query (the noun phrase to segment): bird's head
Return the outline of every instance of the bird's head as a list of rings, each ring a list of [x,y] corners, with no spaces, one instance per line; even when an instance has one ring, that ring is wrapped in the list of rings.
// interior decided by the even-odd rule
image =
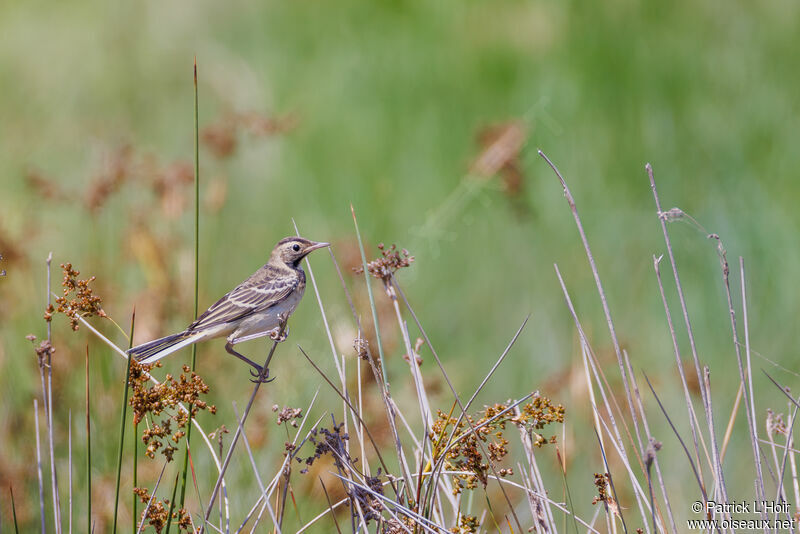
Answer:
[[[280,260],[290,266],[296,267],[303,258],[311,252],[317,249],[330,246],[330,243],[313,241],[300,237],[286,237],[278,242],[272,253],[272,257]]]

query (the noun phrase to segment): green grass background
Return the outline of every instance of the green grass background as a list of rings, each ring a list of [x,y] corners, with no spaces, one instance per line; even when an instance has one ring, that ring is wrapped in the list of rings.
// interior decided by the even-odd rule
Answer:
[[[106,151],[125,143],[164,162],[192,159],[192,60],[198,57],[201,128],[230,110],[296,115],[297,127],[282,135],[261,139],[243,138],[234,156],[222,162],[201,150],[201,183],[223,175],[228,181],[227,201],[218,213],[201,213],[201,309],[263,264],[275,241],[292,233],[291,217],[309,238],[352,244],[351,202],[372,255],[379,241],[408,247],[417,260],[399,279],[462,394],[471,392],[527,314],[532,318],[508,360],[480,399],[486,403],[538,389],[567,406],[569,449],[575,457],[573,491],[590,513],[591,473],[602,469],[588,422],[576,335],[552,268],[558,263],[595,349],[613,373],[614,358],[591,273],[557,180],[535,151],[540,147],[559,165],[574,194],[607,291],[617,331],[636,368],[651,375],[680,421],[681,401],[670,342],[651,262],[665,250],[643,164],[653,163],[664,208],[679,206],[724,240],[732,265],[743,255],[747,264],[752,344],[759,353],[797,372],[796,325],[800,310],[796,281],[800,273],[797,150],[800,10],[795,2],[640,2],[465,1],[201,2],[3,2],[0,9],[0,237],[21,254],[0,264],[8,273],[0,282],[0,478],[14,486],[23,522],[35,526],[37,509],[33,447],[32,398],[40,394],[35,359],[25,334],[44,335],[45,269],[47,251],[97,277],[106,310],[123,326],[148,279],[124,243],[131,213],[157,211],[136,184],[129,184],[93,217],[80,204],[45,201],[22,179],[27,169],[36,168],[67,190],[83,192]],[[703,362],[711,366],[718,432],[724,431],[738,378],[715,245],[686,223],[670,226]],[[482,126],[513,119],[526,122],[529,135],[520,158],[525,187],[513,206],[492,180],[432,233],[418,231],[462,182],[479,151],[475,138]],[[272,369],[278,379],[263,392],[264,414],[273,403],[305,405],[321,382],[293,345],[299,342],[330,369],[330,354],[311,290]],[[113,483],[119,393],[124,363],[92,342],[98,488]],[[65,459],[66,417],[82,411],[82,354],[88,333],[71,334],[59,317],[55,323],[58,456]],[[163,335],[181,327],[191,318],[192,273],[179,265],[192,251],[191,211],[156,226],[156,235],[176,237],[165,264],[179,282],[174,316],[161,326]],[[199,349],[199,372],[207,371],[220,416],[203,419],[208,429],[231,419],[230,400],[245,404],[244,369],[213,343]],[[333,323],[353,326],[333,265],[319,252],[312,261]],[[397,343],[388,358],[395,396],[410,399],[413,390]],[[736,474],[735,461],[753,462],[742,431],[729,453],[732,480],[747,494],[752,486],[750,473]],[[758,372],[758,414],[786,407]],[[680,459],[675,442],[648,400],[667,458]],[[689,466],[681,461],[666,475],[675,488],[692,484]],[[423,371],[433,382],[442,382],[429,351],[423,348]],[[263,470],[271,473],[282,451],[265,445]],[[790,385],[798,378],[755,359]],[[125,342],[106,322],[99,325],[120,344]],[[3,493],[3,523],[11,515]],[[95,513],[107,518],[107,498]],[[351,354],[345,334],[338,350]]]

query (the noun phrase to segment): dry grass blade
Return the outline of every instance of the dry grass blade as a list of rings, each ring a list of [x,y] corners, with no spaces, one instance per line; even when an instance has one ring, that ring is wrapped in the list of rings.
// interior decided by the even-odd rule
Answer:
[[[266,493],[266,491],[255,461],[245,430],[242,428],[241,432],[243,443],[246,449],[254,475],[258,484],[262,495]],[[273,510],[269,503],[268,499],[264,499],[266,504],[274,525],[276,525],[279,534],[281,529],[277,527],[278,523]],[[237,423],[239,425],[241,420],[235,402],[232,403],[232,404]],[[239,531],[249,519],[251,514],[248,515]],[[316,392],[314,398],[316,400]]]
[[[142,515],[142,519],[137,530],[136,534],[140,534],[143,528],[145,521],[147,518],[149,509],[154,499],[162,478],[168,462],[165,461],[161,471],[155,485],[153,489],[149,500],[144,510]]]
[[[664,308],[673,346],[673,350],[676,360],[676,364],[681,381],[685,399],[695,451],[695,457],[698,467],[700,466],[700,449],[698,444],[698,440],[702,444],[702,448],[708,463],[711,465],[711,461],[696,414],[689,389],[684,369],[672,316],[667,301],[661,277],[660,266],[660,262],[663,256],[657,258],[654,254],[653,257],[654,268],[661,296],[662,304]],[[702,479],[702,470],[700,474]]]
[[[53,516],[56,534],[61,534],[61,515],[60,496],[58,486],[58,481],[54,450],[53,433],[52,384],[52,352],[48,351],[47,356],[47,387],[44,392],[45,407],[48,435],[48,443],[53,504]],[[46,260],[47,274],[47,309],[49,309],[52,303],[51,286],[51,274],[52,252],[50,252]],[[52,346],[52,323],[47,320],[47,340],[49,345]]]
[[[426,531],[436,534],[439,532],[449,533],[450,532],[447,528],[437,525],[431,521],[396,502],[380,493],[373,490],[368,486],[342,476],[336,473],[331,472],[330,474],[348,484],[353,486],[366,493],[368,493],[375,498],[379,499],[407,517],[416,521],[418,526],[422,527]],[[398,524],[407,532],[412,532],[403,523],[398,520]],[[397,519],[393,512],[388,507],[385,509]]]
[[[37,469],[39,493],[39,502],[41,526],[41,530],[42,534],[46,532],[44,507],[45,507],[44,495],[43,476],[41,456],[40,434],[39,429],[38,400],[34,398],[34,413],[35,423],[36,445]]]
[[[649,439],[648,452],[653,444],[654,439],[650,429],[646,413],[643,405],[639,388],[630,361],[627,356],[627,352],[623,351],[628,366],[632,389],[643,424],[645,432]],[[655,466],[658,479],[672,531],[677,534],[677,528],[671,507],[669,497],[663,477],[657,455],[653,452],[652,461]]]
[[[430,339],[410,304],[403,291],[397,286],[398,292],[403,300],[406,307],[414,320],[433,356],[460,410],[460,416],[464,417],[470,427],[470,431],[474,433],[474,425],[470,422],[464,405],[462,401],[445,370],[443,365]],[[523,530],[515,509],[503,485],[499,484],[498,486],[505,500],[508,505],[519,531]],[[478,444],[484,457],[488,457],[485,447],[479,438]],[[489,466],[493,474],[499,478],[494,466],[490,461]]]
[[[662,209],[655,182],[652,166],[648,163],[645,167],[650,181],[651,188],[656,205],[657,213],[664,237],[668,255],[673,274],[687,332],[696,372],[704,407],[708,414],[708,398],[709,392],[705,389],[698,355],[695,340],[686,302],[675,259],[669,234],[666,223],[666,218]],[[710,421],[706,421],[710,426]]]
[[[238,425],[221,468],[204,515],[204,524],[200,531],[202,533],[206,525],[221,485],[226,471],[246,420],[249,414],[256,396],[263,382],[259,379],[257,379],[241,420]],[[278,344],[278,341],[274,341],[262,369],[267,370]],[[277,336],[279,338],[283,335],[287,322],[283,320]]]
[[[739,392],[735,406],[738,410],[740,394],[744,394],[746,407],[750,405],[750,393],[745,387],[748,381],[746,376],[741,354],[741,345],[739,340],[736,317],[730,286],[729,276],[730,270],[725,249],[720,238],[717,234],[709,234],[709,238],[717,241],[717,251],[720,261],[729,314],[734,347],[740,378]],[[764,501],[764,489],[755,423],[750,410],[746,408],[745,412],[756,471],[756,487],[757,499]],[[762,518],[766,520],[766,512],[762,511]],[[709,392],[709,404],[710,402],[710,388],[707,388]],[[741,283],[744,284],[744,278]]]
[[[743,257],[739,258],[743,323],[745,342],[746,368],[743,375],[747,378],[747,393],[746,400],[749,400],[749,415],[748,419],[750,426],[751,437],[756,466],[756,473],[758,485],[758,490],[762,499],[765,497],[763,475],[761,468],[760,448],[758,446],[758,431],[756,415],[752,376],[750,341],[745,270]],[[744,388],[744,381],[742,385]]]
[[[628,532],[626,524],[622,512],[622,508],[613,479],[604,445],[597,428],[593,428],[596,436],[601,453],[608,483],[612,491],[613,497],[616,504],[616,510],[612,513],[606,499],[603,502],[608,515],[617,515],[620,519],[624,533]]]
[[[591,376],[593,375],[599,389],[613,432],[607,432],[614,441],[615,447],[627,468],[632,487],[639,490],[634,493],[638,504],[643,523],[647,527],[647,520],[641,498],[643,494],[638,480],[629,467],[628,456],[612,406],[616,407],[618,413],[631,442],[633,441],[624,419],[622,412],[612,394],[610,400],[607,391],[611,389],[601,370],[584,331],[558,266],[553,265],[569,311],[572,317],[581,340],[581,345],[589,395],[593,407],[595,424],[595,431],[602,442],[602,435],[600,425],[601,417],[594,398],[594,387],[592,383]],[[633,446],[636,459],[644,470],[643,462],[637,451]],[[623,379],[627,379],[628,372],[623,375]],[[591,367],[592,375],[588,373]],[[630,386],[626,384],[626,390]]]
[[[87,446],[86,463],[87,491],[86,511],[87,525],[87,529],[91,530],[92,526],[92,499],[91,456],[91,432],[90,409],[89,365],[89,348],[88,341],[86,346],[85,367],[85,425]]]
[[[530,314],[524,320],[502,353],[468,401],[458,417],[445,447],[445,452],[467,435],[461,435],[459,439],[453,440],[456,433],[468,410],[480,392],[503,361],[514,345],[528,322]],[[434,481],[437,485],[439,478],[437,472],[441,469],[446,458],[446,454],[441,454],[433,469],[432,475],[430,479],[432,482],[425,491],[430,495],[434,490]],[[520,401],[514,404],[511,408],[515,407],[529,398],[534,394],[529,394]],[[495,419],[493,418],[482,425],[476,426],[476,430]],[[506,410],[500,413],[503,414],[509,410]]]
[[[331,517],[332,517],[338,534],[342,534],[342,532],[335,514],[333,509],[333,505],[326,487],[321,477],[319,477],[320,484],[323,490],[328,506],[328,508],[331,513]]]
[[[360,415],[352,405],[350,401],[333,383],[316,364],[304,350],[303,348],[298,345],[298,348],[312,366],[341,398],[343,399],[364,429],[372,445],[378,459],[385,472],[389,472],[389,469],[382,456],[379,448],[369,429],[364,422]],[[397,494],[397,488],[392,485],[395,492]]]
[[[660,400],[646,374],[643,375],[659,407],[671,428],[681,445],[687,457],[702,495],[703,502],[708,502],[708,497],[705,488],[689,451]]]
[[[591,269],[601,301],[607,324],[614,348],[625,390],[629,413],[633,423],[636,437],[639,445],[639,449],[643,450],[638,423],[631,394],[628,384],[627,372],[623,360],[622,353],[616,333],[606,295],[604,291],[597,267],[573,197],[563,177],[557,168],[540,149],[539,154],[553,170],[560,182],[576,223]]]
[[[287,466],[294,456],[287,454],[278,470],[257,500],[244,520],[242,524],[236,532],[241,532],[260,503],[264,501],[250,533],[254,532],[262,516],[265,509],[269,507],[270,515],[279,533],[280,529],[276,516],[268,501],[278,484],[283,473]],[[295,435],[292,441],[292,447],[295,451],[299,450],[306,441],[313,430],[321,421],[325,415],[320,416],[298,446],[297,442],[300,433],[304,427],[316,398],[316,394],[314,398],[306,411]]]
[[[68,496],[68,514],[69,534],[72,534],[73,522],[73,472],[72,449],[72,424],[71,409],[68,416]]]
[[[369,361],[376,376],[376,380],[380,385],[388,422],[391,430],[396,452],[407,490],[412,487],[411,476],[409,466],[398,431],[395,419],[395,414],[392,404],[389,399],[390,396],[386,365],[381,338],[377,309],[375,304],[363,242],[354,209],[351,203],[351,212],[362,262],[363,273],[372,315],[374,331],[379,354],[380,375],[376,371],[373,359],[370,357]],[[413,498],[409,493],[408,498]]]

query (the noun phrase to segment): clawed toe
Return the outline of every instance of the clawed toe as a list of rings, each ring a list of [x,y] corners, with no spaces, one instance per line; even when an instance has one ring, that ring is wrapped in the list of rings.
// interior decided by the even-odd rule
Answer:
[[[255,369],[250,369],[250,373],[253,378],[250,379],[251,382],[256,383],[268,383],[274,380],[274,378],[269,378],[269,369],[265,369],[259,366],[257,373]]]

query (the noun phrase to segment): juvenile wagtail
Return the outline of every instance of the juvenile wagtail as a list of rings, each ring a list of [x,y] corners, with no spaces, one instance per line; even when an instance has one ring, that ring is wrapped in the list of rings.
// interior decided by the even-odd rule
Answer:
[[[300,265],[301,260],[312,251],[329,246],[329,243],[311,241],[300,237],[286,237],[278,242],[273,250],[267,263],[210,307],[182,332],[148,342],[130,349],[128,353],[141,363],[152,363],[186,346],[208,339],[227,336],[226,351],[251,365],[257,372],[254,376],[263,377],[263,367],[232,349],[235,344],[268,335],[277,340],[286,320],[296,308],[304,293],[306,282],[305,274]]]

